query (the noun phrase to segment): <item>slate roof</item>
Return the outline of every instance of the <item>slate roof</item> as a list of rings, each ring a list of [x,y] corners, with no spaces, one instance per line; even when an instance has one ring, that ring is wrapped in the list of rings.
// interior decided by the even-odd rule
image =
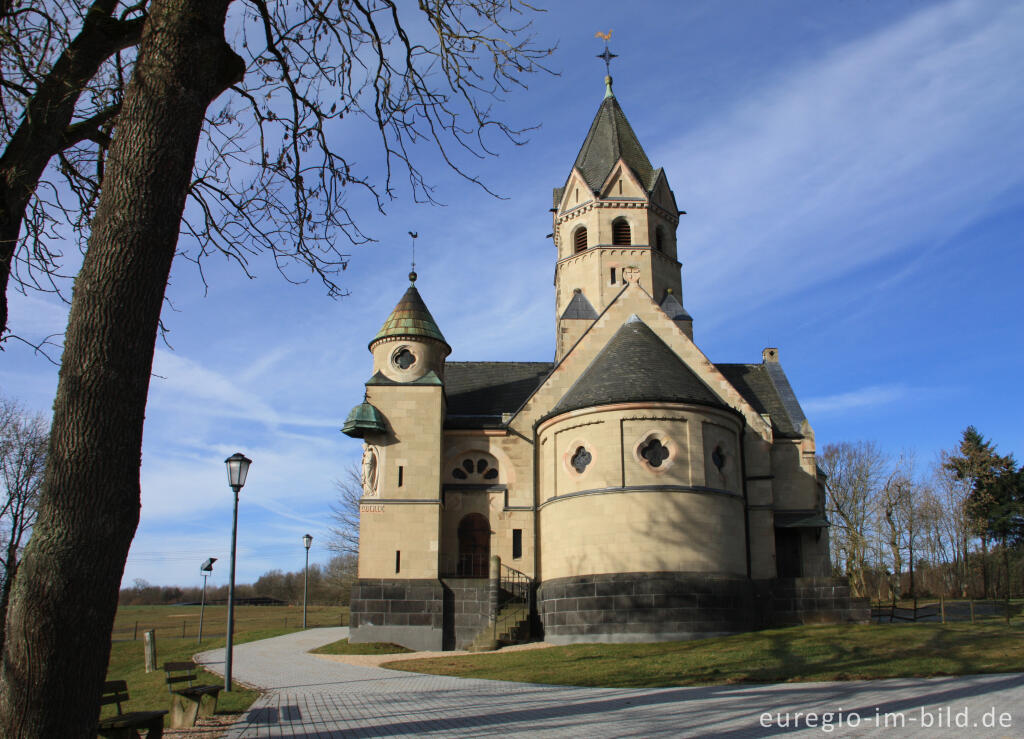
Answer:
[[[445,363],[445,391],[447,402],[447,415],[445,426],[451,428],[489,428],[502,426],[502,414],[516,412],[551,371],[553,364],[549,362],[515,362],[458,361]]]
[[[664,402],[681,402],[724,407],[723,403],[697,376],[646,324],[634,317],[623,325],[548,415],[554,415],[583,408],[622,402],[659,401]]]
[[[579,319],[596,320],[598,317],[598,313],[584,295],[581,290],[576,289],[572,298],[561,316],[561,319]]]
[[[680,320],[689,321],[693,318],[686,312],[678,298],[672,293],[666,293],[665,297],[660,305],[661,308],[669,318],[675,321]]]
[[[575,167],[579,169],[588,185],[596,192],[604,183],[619,158],[624,160],[648,192],[654,188],[657,175],[613,94],[604,98],[576,160]]]
[[[411,284],[370,344],[387,337],[431,338],[439,341],[448,346],[441,332],[414,285]]]
[[[716,364],[715,366],[758,413],[766,413],[770,415],[775,436],[786,438],[801,438],[800,426],[805,418],[801,409],[796,417],[791,415],[784,400],[776,386],[769,368],[774,366],[784,379],[781,366],[775,363],[763,364]],[[785,386],[792,397],[789,405],[799,407],[787,380]]]

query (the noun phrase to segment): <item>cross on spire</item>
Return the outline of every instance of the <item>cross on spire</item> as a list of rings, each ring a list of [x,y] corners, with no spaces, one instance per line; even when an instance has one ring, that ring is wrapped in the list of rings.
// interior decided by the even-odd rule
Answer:
[[[602,53],[597,55],[596,57],[604,60],[606,67],[606,75],[610,77],[610,64],[612,59],[617,57],[618,55],[611,52],[608,47],[608,42],[611,38],[612,30],[610,30],[606,33],[599,31],[595,34],[595,38],[600,38],[604,40],[605,47]]]

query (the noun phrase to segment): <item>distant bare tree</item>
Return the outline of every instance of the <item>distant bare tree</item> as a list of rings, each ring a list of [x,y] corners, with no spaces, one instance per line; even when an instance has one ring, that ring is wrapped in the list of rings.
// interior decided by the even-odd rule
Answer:
[[[341,478],[334,482],[338,497],[336,503],[331,506],[331,514],[334,524],[331,528],[327,545],[328,549],[340,555],[349,555],[358,558],[359,548],[359,507],[363,492],[362,468],[359,464],[354,463],[345,469]]]
[[[45,467],[46,453],[49,433],[46,421],[41,415],[29,413],[15,401],[0,396],[0,481],[3,497],[0,501],[0,575],[0,649],[4,639],[4,620],[13,580],[17,570],[22,547],[36,519],[36,507]]]
[[[853,443],[846,442],[826,445],[819,457],[819,463],[826,474],[826,508],[833,526],[831,534],[835,564],[849,577],[851,589],[855,596],[862,597],[866,595],[865,574],[872,520],[872,507],[882,481],[887,460],[885,455],[874,441],[862,441]]]

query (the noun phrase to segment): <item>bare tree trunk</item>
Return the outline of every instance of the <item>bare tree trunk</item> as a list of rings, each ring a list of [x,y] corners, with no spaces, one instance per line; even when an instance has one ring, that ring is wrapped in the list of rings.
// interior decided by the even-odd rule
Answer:
[[[11,738],[95,736],[99,697],[104,678],[120,579],[138,520],[140,504],[139,470],[145,405],[160,312],[205,110],[216,96],[243,73],[242,61],[225,44],[222,30],[229,0],[154,0],[150,10],[108,160],[104,187],[84,262],[75,285],[54,412],[46,474],[37,523],[14,582],[0,680],[0,735]]]

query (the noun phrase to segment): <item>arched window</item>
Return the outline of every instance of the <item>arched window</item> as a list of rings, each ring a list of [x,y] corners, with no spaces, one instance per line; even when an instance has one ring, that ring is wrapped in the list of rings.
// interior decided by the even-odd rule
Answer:
[[[458,527],[459,555],[457,571],[458,576],[467,577],[482,578],[488,576],[490,548],[490,537],[491,533],[489,523],[486,517],[479,513],[470,513],[461,520]]]
[[[658,225],[655,230],[655,249],[659,252],[664,252],[664,230],[662,226]]]
[[[574,253],[579,253],[587,249],[587,229],[581,226],[575,230],[573,235]]]
[[[632,243],[631,238],[631,230],[628,221],[624,218],[620,217],[615,219],[612,223],[612,229],[613,245],[629,245]]]

